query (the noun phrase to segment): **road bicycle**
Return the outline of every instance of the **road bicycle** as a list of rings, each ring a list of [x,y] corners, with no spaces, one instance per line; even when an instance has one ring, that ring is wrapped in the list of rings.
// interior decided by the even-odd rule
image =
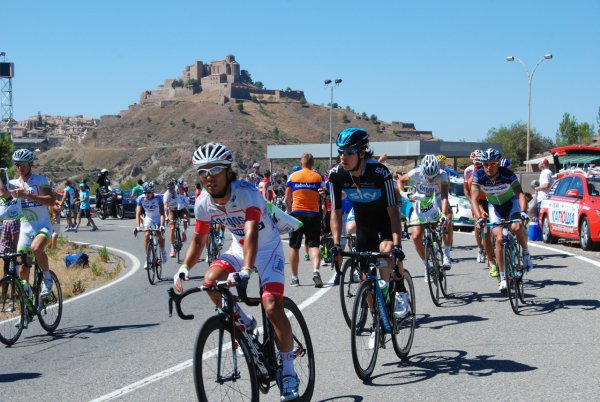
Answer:
[[[222,247],[222,243],[220,240],[220,236],[217,224],[211,221],[209,228],[209,234],[207,242],[207,261],[209,266],[215,261],[220,254],[220,251]]]
[[[379,348],[384,348],[387,342],[386,335],[390,334],[395,353],[398,357],[403,358],[408,356],[413,342],[416,325],[416,302],[413,282],[409,271],[405,269],[401,280],[390,280],[386,296],[382,292],[377,273],[378,268],[383,268],[373,261],[384,258],[388,259],[393,257],[387,253],[365,252],[351,252],[342,252],[343,256],[354,258],[359,268],[360,274],[363,280],[358,289],[353,302],[350,328],[352,357],[354,367],[358,377],[364,380],[370,378],[375,366]],[[407,292],[409,304],[408,312],[401,318],[396,318],[394,311],[397,292]],[[397,264],[393,269],[396,277],[400,276]]]
[[[150,284],[154,285],[156,279],[161,280],[166,279],[162,277],[162,269],[163,265],[162,256],[158,241],[156,238],[156,233],[163,231],[159,228],[149,228],[139,229],[135,228],[133,234],[137,236],[137,232],[149,232],[149,236],[146,248],[146,265],[145,267]]]
[[[524,291],[523,278],[526,271],[523,267],[522,260],[522,250],[520,245],[516,239],[510,228],[513,223],[519,223],[524,226],[523,221],[519,219],[503,220],[498,224],[485,223],[487,227],[494,227],[500,225],[502,228],[503,239],[502,246],[502,251],[504,259],[504,271],[507,283],[507,288],[508,296],[512,310],[515,314],[519,314],[519,308],[520,304],[525,305],[526,303]]]
[[[178,264],[182,262],[180,255],[183,247],[182,235],[181,234],[181,229],[180,227],[182,223],[187,223],[188,221],[187,219],[183,219],[176,217],[173,222],[175,226],[174,231],[175,240],[173,244],[174,249],[176,254]]]
[[[427,272],[429,293],[433,302],[436,306],[440,306],[440,292],[444,297],[448,298],[447,279],[446,271],[443,266],[443,254],[442,241],[445,229],[444,219],[439,222],[428,222],[420,225],[424,228],[423,239],[423,244],[425,252],[425,260],[428,268]]]
[[[19,277],[17,271],[17,257],[24,261],[25,256],[21,253],[8,253],[0,255],[8,264],[4,276],[0,281],[0,341],[6,345],[12,345],[17,341],[23,331],[36,315],[42,328],[49,333],[53,333],[59,325],[62,315],[63,300],[60,283],[55,273],[50,270],[50,274],[53,282],[52,291],[48,296],[40,296],[43,280],[43,273],[38,264],[34,261],[34,280],[32,286],[27,285]]]
[[[195,343],[193,363],[194,380],[198,401],[221,401],[225,400],[238,401],[259,401],[259,392],[265,394],[276,384],[278,373],[281,369],[281,361],[276,348],[274,331],[261,303],[261,297],[247,297],[246,292],[247,281],[240,281],[238,276],[237,289],[238,295],[231,294],[228,281],[218,281],[213,287],[204,285],[186,290],[180,295],[176,294],[173,288],[169,289],[169,315],[171,315],[174,301],[177,313],[181,319],[188,320],[193,319],[194,315],[187,315],[182,312],[181,301],[190,294],[202,291],[214,291],[220,293],[221,302],[216,314],[206,320],[199,332]],[[293,344],[292,348],[295,357],[294,366],[300,380],[299,401],[310,401],[314,390],[315,380],[315,364],[314,353],[308,328],[300,310],[291,299],[284,297],[284,308],[292,328]],[[262,331],[256,330],[252,333],[246,330],[242,320],[234,311],[235,303],[242,302],[250,306],[260,306],[262,315]]]

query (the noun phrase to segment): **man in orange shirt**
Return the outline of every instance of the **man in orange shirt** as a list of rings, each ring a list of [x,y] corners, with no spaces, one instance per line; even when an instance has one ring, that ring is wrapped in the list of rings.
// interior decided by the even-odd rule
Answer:
[[[301,158],[302,168],[290,175],[286,184],[285,201],[287,210],[291,211],[291,215],[303,223],[302,227],[290,234],[290,263],[292,275],[291,286],[299,286],[298,270],[299,264],[299,251],[304,235],[313,264],[313,280],[317,288],[322,287],[323,283],[319,272],[320,262],[320,249],[321,220],[319,208],[319,190],[323,185],[323,180],[320,174],[312,170],[314,163],[313,155],[309,153],[304,153]]]

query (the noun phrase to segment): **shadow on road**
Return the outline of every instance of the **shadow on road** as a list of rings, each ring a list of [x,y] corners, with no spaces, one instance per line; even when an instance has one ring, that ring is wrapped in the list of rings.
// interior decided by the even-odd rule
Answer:
[[[417,328],[440,329],[449,326],[456,325],[473,322],[477,322],[484,321],[488,320],[488,318],[470,315],[462,315],[440,316],[432,316],[428,314],[421,315],[417,314]]]
[[[317,401],[321,402],[332,401],[344,401],[353,402],[351,401],[357,402],[362,401],[365,399],[361,396],[357,395],[343,395],[341,396],[337,396],[324,399],[320,399]]]
[[[41,377],[42,373],[33,373],[29,372],[25,373],[21,372],[16,373],[0,374],[0,383],[16,382],[17,381],[33,379]]]
[[[588,311],[600,309],[600,300],[594,299],[584,299],[562,300],[555,298],[539,298],[527,299],[526,297],[527,303],[521,310],[519,314],[525,316],[530,316],[546,314],[559,310],[566,309],[566,310],[573,309],[584,310]]]
[[[480,355],[470,358],[465,350],[440,350],[414,355],[398,363],[388,363],[383,366],[396,367],[400,370],[398,370],[373,377],[364,384],[378,386],[394,386],[425,381],[439,375],[458,375],[465,374],[471,376],[490,376],[497,373],[513,373],[533,371],[538,368],[507,359],[494,359],[494,355]]]

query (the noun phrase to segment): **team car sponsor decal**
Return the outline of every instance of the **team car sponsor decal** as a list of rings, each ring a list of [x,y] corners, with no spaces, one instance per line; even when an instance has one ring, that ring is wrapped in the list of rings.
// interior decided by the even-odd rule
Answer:
[[[568,226],[575,227],[577,226],[577,222],[579,207],[578,205],[571,203],[552,201],[548,204],[549,217],[550,223],[555,224]]]

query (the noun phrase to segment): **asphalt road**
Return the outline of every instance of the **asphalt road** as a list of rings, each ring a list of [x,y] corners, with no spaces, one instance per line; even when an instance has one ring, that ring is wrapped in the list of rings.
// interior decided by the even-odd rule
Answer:
[[[318,401],[433,400],[598,400],[600,388],[600,302],[599,259],[596,253],[583,253],[579,248],[560,245],[550,248],[537,242],[530,247],[536,268],[526,277],[525,289],[529,303],[518,317],[513,313],[506,297],[497,292],[497,283],[476,260],[472,234],[456,233],[453,257],[456,261],[448,280],[451,297],[438,308],[431,302],[412,243],[406,241],[407,263],[415,279],[418,325],[410,357],[400,362],[392,348],[381,350],[373,378],[365,383],[358,379],[352,366],[349,331],[341,316],[337,288],[326,287],[318,291],[312,285],[309,263],[301,261],[301,287],[286,287],[286,293],[300,305],[309,326],[316,355],[317,380],[313,399]],[[125,261],[126,271],[119,282],[65,304],[59,330],[48,336],[34,320],[17,343],[0,351],[1,400],[24,401],[39,399],[62,401],[116,400],[125,401],[195,400],[191,361],[195,337],[204,320],[215,311],[203,294],[192,295],[186,308],[197,316],[194,321],[168,317],[166,290],[172,285],[169,281],[150,286],[138,259],[143,256],[142,241],[132,237],[133,220],[108,220],[99,222],[100,231],[91,234],[86,227],[78,233],[68,235],[70,239],[112,247]],[[200,263],[191,273],[197,277],[206,271],[206,263]],[[263,400],[278,401],[278,392],[274,388]],[[165,270],[170,277],[178,266],[171,260]],[[329,268],[324,268],[323,277],[327,280],[333,275]]]

